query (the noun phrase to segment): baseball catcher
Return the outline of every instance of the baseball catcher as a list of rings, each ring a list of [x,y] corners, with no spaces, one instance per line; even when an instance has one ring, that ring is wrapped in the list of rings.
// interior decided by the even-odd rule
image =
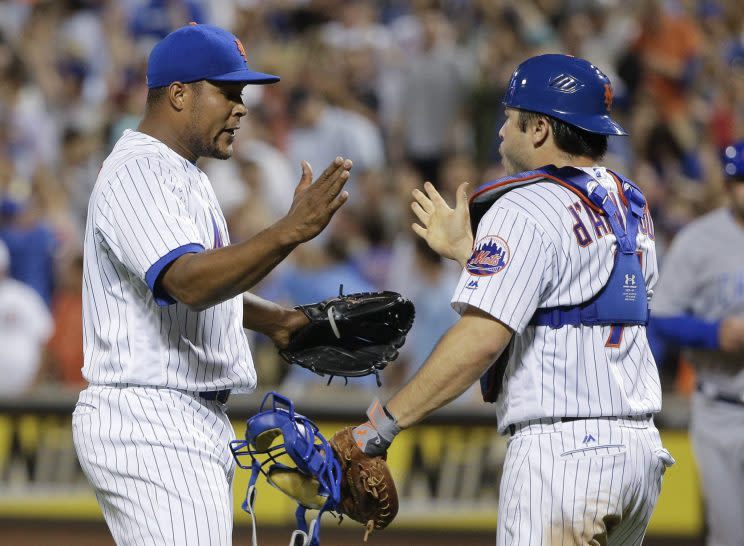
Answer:
[[[329,383],[334,376],[353,377],[375,374],[380,385],[379,371],[398,357],[398,349],[402,346],[413,323],[415,312],[413,304],[396,292],[389,291],[366,293],[343,294],[342,285],[338,296],[317,303],[295,307],[307,316],[310,322],[294,334],[287,347],[280,351],[280,355],[288,362],[302,366],[320,375],[329,375]]]

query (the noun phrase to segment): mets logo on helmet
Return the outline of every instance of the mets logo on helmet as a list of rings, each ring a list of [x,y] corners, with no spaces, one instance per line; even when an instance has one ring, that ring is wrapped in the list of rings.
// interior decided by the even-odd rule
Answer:
[[[505,240],[498,236],[492,235],[481,238],[475,245],[473,253],[467,262],[466,269],[471,275],[482,276],[494,275],[507,267],[510,259],[510,250]]]
[[[607,111],[610,112],[612,107],[613,97],[613,89],[609,83],[604,83],[604,101]]]

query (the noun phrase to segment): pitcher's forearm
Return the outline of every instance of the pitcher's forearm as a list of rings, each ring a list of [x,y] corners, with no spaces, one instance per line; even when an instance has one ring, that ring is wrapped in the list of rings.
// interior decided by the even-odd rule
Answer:
[[[251,289],[282,261],[301,242],[293,238],[293,233],[282,225],[280,221],[245,242],[218,249],[182,255],[166,269],[161,282],[164,289],[177,300],[196,310],[205,309]]]

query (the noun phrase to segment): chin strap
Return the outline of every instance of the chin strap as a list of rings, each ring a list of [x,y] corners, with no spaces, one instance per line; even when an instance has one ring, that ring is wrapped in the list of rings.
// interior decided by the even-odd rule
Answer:
[[[306,507],[299,505],[295,513],[298,528],[293,532],[289,546],[320,546],[319,534],[320,530],[320,520],[323,514],[328,509],[325,507],[321,508],[316,517],[311,520],[308,528],[306,517]]]
[[[306,507],[299,505],[295,513],[297,524],[297,530],[294,531],[291,537],[289,546],[319,546],[319,528],[318,521],[322,514],[323,510],[321,510],[316,518],[312,519],[308,528],[305,516],[306,514]]]
[[[254,510],[254,506],[256,495],[255,485],[250,485],[247,491],[246,499],[244,501],[242,505],[243,510],[247,512],[251,516],[252,524],[252,546],[257,546],[257,541],[256,518]]]
[[[254,461],[252,465],[250,478],[245,499],[240,507],[251,516],[252,524],[252,546],[258,546],[257,540],[256,517],[254,507],[257,492],[255,484],[259,473],[260,466]]]

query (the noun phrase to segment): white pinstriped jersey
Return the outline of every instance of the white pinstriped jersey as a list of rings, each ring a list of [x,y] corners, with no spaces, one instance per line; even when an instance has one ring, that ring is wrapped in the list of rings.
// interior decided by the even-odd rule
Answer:
[[[225,220],[208,179],[200,169],[154,138],[139,132],[126,130],[103,165],[90,199],[85,236],[83,290],[84,354],[83,376],[92,384],[134,384],[197,391],[232,389],[237,392],[251,392],[256,386],[256,376],[246,336],[242,326],[243,310],[240,295],[200,312],[190,310],[162,291],[156,281],[165,266],[184,253],[201,251],[229,244]]]
[[[607,281],[612,270],[616,241],[607,221],[589,209],[575,193],[555,183],[546,181],[513,189],[498,199],[480,221],[475,242],[475,252],[482,252],[482,262],[493,267],[474,275],[466,268],[462,274],[452,300],[453,307],[461,314],[469,304],[487,312],[514,330],[502,389],[496,402],[499,430],[503,432],[508,425],[538,418],[620,416],[659,412],[661,403],[661,392],[657,369],[642,326],[610,327],[566,326],[556,329],[545,326],[529,326],[536,309],[579,304],[597,294]],[[638,241],[647,291],[654,288],[658,275],[652,222],[647,214],[639,226]],[[608,190],[619,204],[617,183],[603,167],[583,168]]]

